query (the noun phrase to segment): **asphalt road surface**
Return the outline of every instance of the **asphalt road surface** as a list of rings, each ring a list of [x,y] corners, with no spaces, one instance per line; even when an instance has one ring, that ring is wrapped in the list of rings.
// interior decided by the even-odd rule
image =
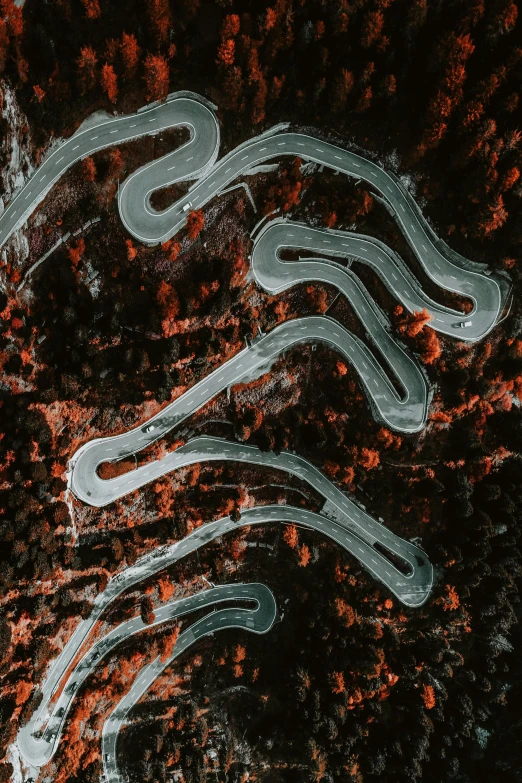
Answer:
[[[33,732],[40,721],[41,710],[20,730],[17,740],[18,747],[26,762],[34,769],[40,768],[50,760],[57,748],[66,718],[75,695],[83,683],[99,664],[101,660],[121,642],[142,631],[183,616],[188,613],[224,602],[247,600],[255,602],[254,610],[235,607],[208,614],[199,620],[179,637],[173,655],[163,663],[157,658],[152,665],[141,671],[128,696],[135,692],[137,688],[149,687],[154,678],[178,655],[198,639],[225,628],[243,628],[258,633],[265,633],[270,629],[276,617],[277,609],[273,593],[264,585],[255,583],[219,586],[182,599],[164,604],[156,610],[154,622],[149,625],[144,624],[139,615],[115,628],[90,648],[76,665],[56,701],[40,738],[35,737]],[[147,672],[155,672],[155,677],[147,681]]]
[[[129,116],[117,117],[79,131],[52,151],[0,216],[0,248],[14,231],[23,224],[59,178],[76,162],[102,149],[175,127],[187,127],[190,133],[190,141],[158,161],[148,164],[147,187],[151,186],[153,190],[161,186],[169,175],[171,161],[179,161],[181,155],[185,159],[181,171],[182,179],[193,179],[202,175],[217,157],[220,141],[219,125],[213,112],[202,103],[199,96],[184,93],[181,98],[174,96],[171,100]],[[144,181],[137,172],[135,176],[138,186]]]
[[[79,624],[52,667],[42,686],[42,700],[31,719],[19,732],[17,744],[27,764],[38,769],[53,756],[58,746],[65,721],[73,698],[80,685],[106,653],[126,637],[143,629],[135,618],[115,629],[86,653],[69,676],[59,699],[50,707],[50,701],[75,657],[102,614],[117,597],[134,585],[160,571],[203,546],[240,527],[274,523],[294,524],[322,533],[358,559],[365,569],[374,577],[379,580],[404,604],[412,608],[419,607],[429,596],[433,579],[432,567],[422,550],[412,549],[420,554],[413,557],[409,574],[405,574],[365,540],[334,519],[300,508],[276,505],[245,509],[237,523],[227,516],[201,526],[179,542],[153,551],[142,557],[133,565],[111,578],[106,587],[97,597],[91,614]],[[163,623],[171,610],[163,608],[156,610],[156,620]],[[209,601],[210,590],[197,598],[195,605],[198,609],[205,595]],[[228,592],[231,586],[223,586],[224,596],[239,597]],[[34,737],[36,731],[43,732],[41,737]],[[178,654],[184,649],[177,643]],[[177,608],[185,605],[175,601]]]
[[[492,315],[487,305],[473,314],[466,315],[465,320],[472,324],[464,329],[459,324],[464,321],[461,313],[438,303],[425,294],[415,276],[398,255],[383,243],[373,237],[340,231],[313,229],[306,225],[282,219],[277,219],[265,224],[255,237],[251,258],[252,271],[258,284],[272,294],[277,294],[294,285],[308,281],[321,281],[334,286],[347,297],[367,330],[378,344],[370,324],[372,298],[356,276],[347,267],[327,258],[315,258],[308,255],[315,253],[342,258],[349,262],[355,260],[369,266],[378,276],[394,297],[410,312],[416,312],[426,309],[431,316],[430,327],[439,332],[459,339],[478,340],[491,328]],[[389,355],[393,371],[397,365],[397,345],[388,333],[384,355]],[[306,258],[286,263],[281,257],[285,250],[297,250],[306,254]],[[353,293],[356,286],[363,290],[358,297]],[[486,284],[485,292],[490,290],[490,282]]]
[[[157,469],[153,464],[111,480],[102,480],[96,472],[102,462],[117,460],[142,450],[177,426],[221,392],[242,380],[255,378],[267,370],[276,358],[294,346],[313,341],[325,343],[339,351],[356,369],[376,415],[390,428],[404,432],[416,432],[423,427],[427,416],[428,387],[416,363],[398,347],[392,353],[394,369],[407,391],[401,399],[385,373],[366,346],[337,322],[324,316],[313,316],[285,322],[266,335],[259,337],[237,354],[200,381],[146,422],[122,434],[93,440],[83,445],[73,456],[70,462],[70,486],[76,496],[88,504],[100,507],[112,502],[157,477]],[[393,342],[386,339],[386,333],[368,309],[368,320],[374,336],[383,351],[388,347],[391,354]]]
[[[201,208],[243,173],[267,160],[290,155],[314,162],[367,183],[377,192],[393,214],[400,228],[421,265],[436,284],[443,288],[471,299],[474,308],[467,314],[454,311],[453,320],[441,320],[445,333],[452,333],[465,340],[478,340],[485,336],[495,324],[503,305],[505,292],[493,277],[467,269],[467,260],[461,257],[461,264],[454,262],[460,258],[456,253],[444,250],[413,199],[397,179],[378,165],[359,154],[322,141],[305,134],[283,132],[254,138],[232,151],[217,163],[191,187],[189,193],[162,212],[154,211],[150,205],[150,196],[154,189],[176,182],[187,180],[186,167],[194,158],[181,149],[174,165],[163,168],[164,181],[160,184],[158,177],[161,161],[145,165],[127,179],[121,189],[119,200],[120,216],[127,229],[136,239],[148,244],[163,242],[179,231],[185,223],[186,215],[184,208],[189,202],[192,209]],[[404,304],[408,309],[412,309],[407,292]],[[464,329],[459,324],[469,321],[472,325]],[[153,166],[154,177],[149,178],[148,171]],[[202,169],[206,159],[203,155],[199,162]],[[168,158],[171,164],[176,151]],[[434,321],[433,327],[438,329],[439,323]],[[406,285],[400,291],[408,290]]]
[[[362,155],[325,142],[306,134],[269,131],[244,143],[216,162],[220,143],[219,125],[211,109],[195,94],[173,94],[166,103],[143,110],[134,115],[115,118],[76,133],[49,155],[0,216],[0,246],[21,226],[60,176],[77,161],[101,149],[172,127],[188,127],[191,140],[163,158],[145,165],[128,177],[119,191],[119,209],[121,218],[128,231],[137,239],[147,244],[157,244],[171,237],[185,225],[188,203],[191,209],[200,208],[248,170],[268,160],[290,155],[314,162],[369,184],[389,208],[425,272],[441,287],[469,298],[473,304],[473,310],[467,314],[455,312],[455,322],[443,318],[432,323],[433,327],[467,340],[479,340],[493,328],[503,307],[507,286],[502,280],[468,269],[469,262],[447,247],[437,238],[413,199],[396,177]],[[192,182],[189,193],[161,213],[151,208],[150,197],[155,190],[179,182]],[[395,271],[396,277],[388,280],[408,309],[412,309],[411,290]],[[459,324],[470,321],[472,325],[463,329]],[[387,276],[388,264],[379,271]],[[365,245],[362,260],[366,260],[367,250]]]
[[[119,192],[119,212],[125,227],[137,240],[153,245],[172,237],[185,223],[188,210],[202,207],[241,175],[267,160],[290,155],[323,165],[369,184],[390,209],[425,273],[440,287],[471,299],[473,310],[466,314],[440,305],[425,295],[414,275],[395,253],[377,240],[345,232],[321,231],[279,220],[259,230],[253,242],[252,267],[259,284],[274,293],[307,280],[320,280],[336,286],[349,300],[404,392],[400,395],[366,346],[332,319],[318,316],[290,321],[259,338],[146,423],[122,435],[94,440],[84,445],[71,459],[70,487],[78,498],[91,505],[103,506],[179,467],[210,460],[231,460],[281,469],[308,482],[326,501],[321,514],[281,507],[247,510],[240,524],[291,521],[323,532],[353,554],[407,606],[418,606],[425,601],[432,585],[432,568],[423,550],[393,534],[352,501],[309,462],[291,453],[274,454],[215,438],[197,438],[163,458],[110,481],[100,479],[96,470],[102,462],[116,460],[145,448],[229,386],[262,373],[281,353],[302,342],[323,341],[342,353],[353,364],[376,414],[387,426],[402,432],[415,432],[425,426],[428,388],[417,364],[390,336],[383,316],[358,278],[333,259],[312,257],[289,263],[280,258],[285,249],[361,261],[372,267],[391,292],[408,310],[429,309],[434,329],[462,340],[480,340],[493,328],[504,305],[506,284],[474,269],[436,237],[411,196],[394,176],[360,154],[297,132],[269,132],[245,142],[216,163],[220,145],[219,126],[213,113],[197,96],[184,94],[128,117],[115,118],[80,131],[53,151],[0,216],[0,246],[21,226],[57,180],[73,163],[101,149],[172,127],[189,127],[190,141],[163,158],[143,166],[126,180]],[[38,767],[52,756],[74,693],[111,646],[144,628],[137,617],[113,631],[86,654],[73,671],[50,716],[49,700],[97,618],[112,599],[131,584],[163,567],[166,551],[161,550],[112,581],[98,598],[91,617],[81,622],[46,680],[42,704],[17,740],[26,761]],[[263,585],[216,587],[222,598],[209,592],[158,609],[158,623],[213,602],[249,597],[256,602],[256,611],[226,608],[204,617],[179,637],[173,658],[200,637],[224,627],[241,627],[261,633],[269,629],[276,615],[272,593]],[[104,771],[109,780],[119,780],[115,758],[117,734],[126,714],[160,673],[157,660],[141,672],[132,688],[105,725],[103,740]],[[188,194],[160,213],[149,203],[152,192],[175,182],[193,182]],[[236,526],[229,518],[211,523],[175,546],[188,551]],[[45,723],[42,738],[36,739],[32,731]],[[400,561],[407,564],[407,574],[394,565]],[[239,592],[249,588],[255,592],[248,597]]]
[[[87,460],[93,440],[79,450],[71,462],[72,472],[69,476],[71,488],[79,499],[91,505],[100,506],[106,505],[120,497],[174,470],[200,462],[225,460],[241,462],[274,468],[291,474],[305,481],[317,491],[326,501],[323,511],[346,529],[373,547],[377,545],[383,547],[407,563],[411,572],[415,572],[420,566],[431,569],[425,553],[413,544],[398,537],[368,514],[337,487],[320,471],[305,459],[288,452],[275,453],[262,451],[256,447],[232,442],[219,438],[202,436],[194,439],[161,459],[111,480],[101,480],[96,471],[96,461]],[[385,569],[391,564],[386,557],[375,567],[381,581],[387,583]]]
[[[270,630],[277,616],[277,608],[272,592],[263,584],[246,584],[225,586],[208,591],[201,596],[198,601],[210,593],[215,593],[214,602],[239,599],[255,601],[258,606],[253,610],[230,608],[214,612],[202,618],[181,634],[170,657],[164,663],[158,658],[139,672],[129,692],[125,695],[105,722],[102,731],[102,758],[105,780],[109,783],[121,783],[123,779],[118,770],[117,761],[117,742],[119,733],[129,712],[163,671],[178,657],[199,639],[226,628],[241,628],[255,633],[262,634]],[[201,609],[199,602],[194,608]]]

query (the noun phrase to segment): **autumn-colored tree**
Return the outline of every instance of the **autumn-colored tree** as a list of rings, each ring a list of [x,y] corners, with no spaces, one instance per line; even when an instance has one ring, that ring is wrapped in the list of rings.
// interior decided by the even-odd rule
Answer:
[[[438,59],[442,66],[442,72],[437,91],[429,104],[424,132],[417,151],[419,156],[423,154],[425,150],[437,146],[447,131],[449,118],[457,105],[461,102],[463,94],[463,84],[466,78],[466,63],[476,47],[468,34],[459,35],[452,32],[441,41],[438,48]]]
[[[187,231],[189,239],[194,239],[198,236],[202,229],[204,225],[204,212],[201,210],[193,210],[188,213],[187,219]]]
[[[496,231],[503,226],[507,219],[508,213],[505,207],[504,200],[501,194],[497,194],[492,199],[482,210],[481,216],[477,226],[476,233],[481,238],[485,238],[489,237]]]
[[[240,17],[236,14],[229,14],[224,17],[221,29],[221,39],[224,40],[237,36],[240,30]]]
[[[399,323],[398,330],[401,334],[405,334],[410,337],[415,337],[421,332],[425,325],[431,321],[432,317],[426,308],[421,311],[416,311],[406,314]],[[403,312],[403,308],[399,306],[395,311],[397,315],[401,315]]]
[[[82,172],[85,179],[90,182],[94,182],[96,178],[96,174],[97,172],[95,163],[92,157],[88,157],[82,160]]]
[[[16,64],[18,75],[20,82],[24,84],[28,81],[29,65],[28,61],[19,53],[16,59]]]
[[[121,52],[124,66],[127,75],[132,76],[135,72],[139,60],[140,52],[141,51],[136,38],[134,34],[128,34],[123,32],[121,44]]]
[[[397,81],[395,75],[389,74],[385,76],[382,82],[382,92],[385,96],[390,97],[396,94],[397,90]]]
[[[181,243],[170,240],[162,244],[162,249],[166,254],[169,261],[173,261],[177,259],[182,248]]]
[[[416,338],[416,345],[422,360],[426,364],[432,364],[441,356],[442,350],[438,335],[426,325],[433,319],[430,313],[425,309],[404,315],[404,309],[400,305],[395,308],[395,314],[398,319],[398,332],[412,338]]]
[[[439,339],[435,331],[430,328],[425,328],[423,331],[419,346],[420,348],[420,357],[424,364],[433,364],[439,359],[442,353],[442,347]]]
[[[454,586],[446,585],[446,589],[447,593],[443,598],[437,600],[437,603],[441,603],[443,607],[444,611],[455,611],[460,605],[460,600],[458,595]]]
[[[133,261],[136,257],[138,253],[137,249],[135,248],[133,243],[131,239],[127,239],[126,241],[125,239],[127,250],[127,257],[129,261]]]
[[[18,38],[22,35],[24,27],[22,7],[15,4],[14,0],[1,0],[0,5],[0,9],[2,21],[6,28],[7,33],[14,38]],[[0,36],[0,42],[2,37]]]
[[[34,92],[33,99],[35,100],[39,103],[41,103],[45,97],[45,91],[37,84],[38,85],[33,85],[33,94]]]
[[[489,27],[489,31],[492,36],[509,33],[515,26],[518,16],[518,5],[514,2],[508,2],[503,9],[500,10],[491,23]]]
[[[9,36],[7,27],[5,21],[0,18],[0,74],[2,74],[5,68],[9,49]],[[2,109],[3,103],[3,94],[0,90],[0,110]]]
[[[83,93],[93,88],[96,82],[96,73],[97,57],[94,49],[90,46],[84,46],[81,50],[77,63],[80,87]]]
[[[72,264],[73,268],[77,267],[80,260],[84,253],[85,249],[85,241],[80,237],[74,246],[71,246],[68,251],[68,254]]]
[[[402,441],[400,436],[396,435],[389,430],[385,428],[380,428],[377,434],[377,439],[383,444],[386,449],[390,448],[394,448],[396,450],[400,448]]]
[[[336,695],[344,692],[346,688],[345,687],[345,683],[344,676],[342,672],[333,672],[330,677],[331,682],[332,686],[331,691]]]
[[[332,111],[339,113],[343,112],[346,108],[348,96],[353,89],[355,80],[352,72],[343,68],[334,80],[333,92]]]
[[[371,470],[375,468],[379,465],[380,461],[379,452],[373,449],[364,447],[360,449],[360,454],[358,460],[359,464],[367,470]]]
[[[105,63],[101,72],[101,85],[104,92],[111,103],[116,103],[118,94],[117,77],[112,65]]]
[[[373,91],[372,87],[368,84],[363,90],[357,103],[356,108],[356,112],[363,112],[367,110],[371,105],[373,98]]]
[[[103,54],[103,59],[110,64],[114,64],[117,58],[120,51],[120,43],[118,39],[114,38],[108,38],[105,43],[105,48]]]
[[[235,40],[231,38],[222,41],[219,47],[216,61],[218,65],[231,66],[234,64],[235,54]]]
[[[284,541],[293,549],[297,548],[299,541],[299,536],[297,528],[295,524],[287,525],[283,534]]]
[[[298,550],[298,565],[301,567],[306,567],[311,559],[311,554],[309,548],[304,543]]]
[[[224,73],[223,80],[223,104],[226,109],[235,111],[240,107],[243,99],[244,82],[242,74],[241,68],[237,66],[233,66],[220,70]]]
[[[382,12],[378,9],[368,13],[363,23],[362,31],[361,44],[365,49],[375,43],[381,38],[384,25],[384,17]]]
[[[513,166],[506,172],[502,179],[500,186],[501,190],[504,191],[511,189],[518,181],[520,177],[520,170],[517,166]]]
[[[337,616],[341,618],[344,624],[345,628],[350,628],[351,625],[353,625],[357,618],[357,616],[351,606],[345,602],[342,598],[335,598],[335,609],[337,613]]]
[[[423,701],[426,709],[431,709],[436,706],[436,701],[435,692],[433,686],[429,685],[423,684],[423,689],[421,695]]]
[[[144,77],[146,84],[147,96],[147,100],[163,100],[167,97],[169,88],[169,70],[167,61],[163,56],[159,55],[148,54],[145,60],[145,73]]]
[[[151,25],[156,42],[158,46],[167,43],[171,21],[170,16],[170,9],[169,0],[147,0],[147,9]]]
[[[85,14],[88,19],[97,19],[101,15],[101,11],[99,3],[99,0],[81,0],[85,10]]]
[[[164,316],[173,319],[178,315],[179,309],[179,299],[175,288],[163,279],[158,289],[156,296],[156,298],[162,309]]]
[[[268,92],[268,88],[265,80],[263,76],[260,76],[257,80],[257,84],[252,105],[251,121],[255,125],[260,123],[265,119],[266,103]]]
[[[166,576],[158,579],[158,589],[160,601],[163,603],[169,601],[174,594],[175,590],[174,586],[171,580],[168,576]]]

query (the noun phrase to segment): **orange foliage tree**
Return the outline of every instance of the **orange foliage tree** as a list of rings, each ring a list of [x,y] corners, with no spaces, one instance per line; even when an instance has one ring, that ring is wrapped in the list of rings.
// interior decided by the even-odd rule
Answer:
[[[173,240],[169,240],[162,244],[162,249],[166,254],[169,261],[173,261],[177,259],[178,256],[181,251],[182,247],[180,243]]]
[[[340,598],[335,598],[335,604],[337,615],[342,619],[344,624],[347,628],[354,624],[356,620],[356,614],[352,607],[348,605],[345,601]]]
[[[227,39],[222,42],[218,50],[217,59],[216,61],[218,65],[230,66],[234,64],[235,52],[235,43],[234,39]]]
[[[88,19],[97,19],[101,15],[101,11],[99,3],[99,0],[81,0],[85,10],[85,14]]]
[[[159,55],[148,54],[145,60],[145,73],[144,77],[146,84],[147,96],[147,100],[163,100],[167,97],[169,88],[169,70],[167,61],[163,56]]]
[[[123,169],[124,164],[122,154],[119,149],[115,148],[110,151],[109,176],[113,180],[119,177]]]
[[[363,25],[361,44],[364,48],[367,48],[378,41],[382,36],[382,32],[384,25],[384,17],[382,11],[378,10],[374,10],[367,15]]]
[[[331,676],[332,689],[332,693],[337,694],[343,693],[345,690],[345,683],[344,676],[342,672],[333,672]]]
[[[298,531],[295,524],[291,524],[286,527],[283,536],[284,540],[293,550],[297,547],[299,542],[299,538]]]
[[[127,239],[126,241],[127,251],[127,257],[129,261],[131,261],[135,259],[137,255],[138,252],[136,248],[135,248],[131,239]]]
[[[380,461],[379,452],[373,449],[363,447],[361,450],[358,461],[361,466],[368,470],[374,469],[378,466]]]
[[[298,549],[298,563],[300,567],[306,567],[310,561],[311,555],[309,548],[304,544]]]
[[[175,288],[164,280],[160,283],[156,297],[157,301],[161,305],[163,313],[165,317],[174,318],[178,315],[179,309],[179,299]]]
[[[355,80],[352,72],[342,68],[340,72],[334,80],[334,93],[333,97],[332,110],[337,113],[344,111],[346,107],[348,97],[354,86]]]
[[[221,32],[221,37],[223,40],[234,37],[239,33],[240,29],[240,17],[236,14],[230,14],[225,17],[222,25]]]
[[[121,51],[123,62],[127,75],[133,75],[139,62],[140,50],[135,35],[123,32],[121,44]]]
[[[17,38],[22,35],[24,25],[23,22],[22,6],[16,6],[14,0],[1,0],[0,7],[2,22],[5,25],[10,36]]]
[[[403,308],[399,305],[394,312],[399,318],[398,329],[399,333],[407,335],[409,337],[417,339],[417,346],[419,350],[422,361],[426,364],[432,364],[441,356],[442,350],[438,336],[432,329],[426,326],[433,319],[426,309],[408,314],[402,317]]]
[[[84,253],[85,249],[85,242],[82,237],[77,241],[76,245],[69,248],[68,253],[70,259],[72,264],[73,268],[76,268],[80,260]]]
[[[77,63],[80,87],[83,93],[93,88],[96,83],[96,74],[97,56],[94,50],[91,46],[86,46],[81,49]]]
[[[118,95],[117,78],[116,74],[112,65],[105,63],[101,72],[101,87],[111,103],[115,103]]]
[[[436,701],[435,694],[433,686],[424,684],[423,689],[421,695],[426,709],[431,709],[436,706]]]
[[[149,17],[156,41],[158,45],[165,44],[168,39],[170,24],[170,13],[169,0],[147,0],[147,8]]]
[[[202,229],[204,225],[204,214],[202,210],[194,210],[189,213],[187,220],[187,229],[188,235],[190,239],[194,239],[198,236]]]
[[[84,177],[87,181],[94,182],[96,178],[96,166],[94,161],[92,157],[86,157],[82,162],[82,172]]]

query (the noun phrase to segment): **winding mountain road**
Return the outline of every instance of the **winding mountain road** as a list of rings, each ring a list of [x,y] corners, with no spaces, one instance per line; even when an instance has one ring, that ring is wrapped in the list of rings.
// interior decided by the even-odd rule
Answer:
[[[178,657],[200,638],[211,635],[216,631],[228,628],[237,628],[260,634],[268,632],[276,619],[277,609],[273,595],[267,587],[261,584],[246,584],[219,587],[209,590],[198,598],[198,603],[194,608],[201,608],[199,604],[204,596],[213,592],[213,603],[241,599],[256,602],[256,608],[252,610],[232,608],[220,610],[200,619],[178,637],[175,647],[170,656],[162,663],[160,656],[139,672],[131,688],[121,700],[105,722],[102,731],[102,761],[106,783],[122,783],[123,779],[119,772],[117,762],[117,742],[120,730],[128,714],[161,673]]]
[[[349,262],[355,260],[368,266],[375,272],[392,295],[411,313],[426,309],[431,316],[430,327],[442,334],[472,341],[481,339],[494,323],[498,314],[497,301],[483,296],[480,310],[475,309],[464,317],[472,324],[464,329],[460,325],[464,314],[436,302],[425,293],[416,277],[396,253],[379,240],[369,236],[333,230],[315,229],[303,224],[280,218],[270,221],[255,235],[251,258],[252,270],[259,285],[271,294],[277,294],[294,285],[308,281],[320,281],[334,286],[345,295],[374,341],[388,358],[393,371],[398,363],[397,351],[401,350],[390,335],[383,341],[383,337],[376,339],[371,322],[373,299],[357,277],[346,267],[333,260],[308,256],[315,253],[342,258]],[[281,257],[285,250],[301,251],[307,253],[307,258],[287,263]],[[491,297],[496,290],[488,277],[485,285],[484,293]],[[470,298],[473,298],[473,289],[467,281]],[[355,286],[361,289],[358,296],[353,294]]]
[[[219,125],[214,114],[196,94],[183,93],[178,97],[159,105],[144,109],[133,115],[118,117],[79,130],[71,137],[54,148],[6,208],[0,217],[0,247],[5,243],[15,230],[23,224],[61,176],[78,161],[100,150],[171,128],[186,127],[190,133],[190,140],[169,155],[149,164],[147,180],[154,189],[163,185],[168,178],[169,164],[172,160],[179,161],[180,155],[188,159],[181,168],[182,178],[193,179],[203,175],[217,157],[220,141]]]
[[[17,744],[27,764],[37,769],[49,761],[56,751],[72,700],[80,685],[104,656],[122,639],[143,629],[143,624],[136,618],[118,627],[90,648],[74,668],[65,683],[59,698],[51,706],[51,700],[75,658],[102,614],[114,600],[126,590],[220,537],[243,527],[276,523],[293,524],[322,533],[355,557],[372,576],[380,581],[405,605],[412,608],[421,606],[430,594],[433,578],[433,568],[421,549],[411,546],[414,556],[410,564],[410,572],[405,574],[365,540],[334,519],[305,509],[276,505],[250,508],[244,510],[239,521],[235,522],[226,516],[197,528],[182,540],[144,555],[134,564],[112,577],[103,591],[98,594],[91,614],[80,622],[51,668],[42,686],[42,700],[28,723],[20,729]],[[172,619],[171,607],[175,604],[166,604],[155,611],[157,623]],[[200,635],[194,633],[194,639],[187,631],[187,637],[181,635],[176,646],[176,656]],[[235,592],[236,585],[226,585],[219,589],[229,601],[243,596]],[[128,698],[142,694],[141,686],[145,681],[139,676]],[[113,734],[116,727],[110,722],[116,720],[120,711],[120,704],[107,724]],[[194,608],[201,608],[203,600],[201,596],[194,600]],[[211,591],[206,591],[204,601],[209,602]],[[175,601],[176,607],[185,606]],[[388,537],[387,546],[392,551]],[[181,644],[186,637],[187,645]]]
[[[228,460],[278,469],[305,480],[326,500],[320,514],[279,505],[244,510],[239,525],[291,522],[322,532],[356,557],[367,570],[390,589],[405,606],[418,607],[425,601],[432,587],[433,569],[422,549],[398,537],[364,511],[309,462],[291,453],[276,454],[218,438],[198,437],[160,459],[109,481],[100,479],[96,470],[103,461],[115,461],[144,449],[233,384],[259,376],[284,352],[304,342],[324,342],[338,351],[354,366],[376,416],[392,429],[407,433],[418,432],[426,423],[429,388],[417,363],[391,336],[387,319],[348,265],[353,258],[371,267],[401,304],[411,312],[426,308],[432,316],[431,326],[439,332],[468,341],[479,341],[494,327],[504,306],[508,285],[445,246],[434,233],[411,196],[396,177],[366,157],[308,135],[274,128],[241,144],[218,161],[220,141],[219,126],[212,108],[196,94],[178,93],[163,104],[83,128],[53,150],[0,216],[0,248],[25,221],[57,180],[72,164],[96,151],[169,128],[188,127],[190,140],[159,160],[146,164],[128,177],[118,192],[119,216],[131,235],[150,246],[171,238],[185,225],[188,210],[201,208],[243,174],[270,159],[295,155],[367,183],[392,213],[424,272],[440,287],[470,299],[473,308],[468,314],[439,304],[425,294],[416,278],[396,253],[374,238],[346,232],[318,230],[285,220],[276,220],[254,232],[251,260],[253,274],[261,287],[273,294],[310,279],[333,285],[347,298],[396,381],[400,394],[364,343],[331,318],[316,316],[287,321],[254,341],[147,422],[121,435],[97,439],[83,445],[70,460],[69,486],[77,498],[92,506],[102,507],[176,469],[201,462]],[[44,765],[55,752],[74,694],[102,657],[120,641],[145,628],[139,616],[121,625],[92,647],[75,666],[51,710],[50,701],[101,613],[122,591],[198,547],[238,527],[228,516],[199,528],[181,542],[147,556],[109,582],[106,589],[98,595],[91,616],[81,622],[44,681],[42,703],[17,738],[23,758],[35,768]],[[105,777],[112,783],[121,780],[116,763],[116,743],[120,727],[132,707],[166,666],[199,638],[222,628],[241,627],[261,634],[269,630],[276,616],[275,598],[265,585],[226,585],[158,608],[155,625],[222,601],[247,600],[255,602],[255,609],[225,608],[205,616],[181,634],[170,659],[163,663],[158,659],[140,672],[132,687],[104,725],[102,742]],[[151,193],[177,182],[192,183],[187,194],[161,213],[151,208]],[[284,250],[300,251],[308,256],[292,262],[283,260]],[[349,262],[344,267],[335,258]],[[42,737],[34,735],[43,727]]]
[[[288,452],[275,453],[262,451],[256,447],[232,442],[219,438],[202,436],[194,439],[161,459],[111,480],[102,480],[95,470],[100,455],[97,451],[93,460],[91,452],[96,441],[91,441],[79,450],[71,462],[70,487],[79,499],[91,505],[103,506],[132,491],[174,470],[196,463],[221,460],[241,462],[278,469],[291,474],[307,482],[327,501],[324,511],[346,530],[352,533],[373,548],[377,545],[384,548],[407,563],[412,574],[421,566],[431,571],[431,566],[424,552],[413,544],[398,537],[364,511],[337,487],[320,471],[305,459]],[[389,584],[385,571],[392,563],[386,558],[377,563],[374,571],[385,584]],[[426,595],[423,587],[421,603],[425,600]],[[412,595],[406,599],[416,601]]]
[[[432,323],[433,328],[469,341],[479,340],[493,328],[503,307],[507,290],[505,281],[469,269],[470,262],[444,246],[422,215],[415,201],[395,176],[364,156],[306,134],[282,132],[275,128],[245,142],[217,161],[220,142],[219,126],[214,113],[201,96],[190,92],[170,95],[168,101],[157,106],[146,107],[134,115],[118,117],[79,131],[52,151],[0,216],[0,248],[26,220],[60,176],[77,161],[102,149],[169,128],[187,127],[191,140],[169,154],[140,168],[126,179],[119,191],[120,217],[129,232],[142,243],[157,244],[173,236],[185,225],[187,213],[184,209],[189,201],[192,208],[201,208],[243,173],[268,160],[285,156],[298,156],[367,183],[387,205],[427,275],[440,287],[469,298],[473,304],[473,310],[467,314],[455,312],[456,322],[443,318]],[[175,183],[194,182],[187,195],[160,213],[152,208],[150,198],[154,191]],[[397,278],[396,295],[408,310],[414,307],[410,289],[395,271]],[[463,331],[459,324],[463,318],[473,323]],[[388,276],[389,263],[380,271]],[[362,261],[369,250],[365,244]]]
[[[255,603],[255,609],[229,608],[204,616],[179,637],[173,654],[163,663],[159,657],[150,665],[141,670],[128,696],[133,696],[139,688],[142,694],[163,669],[167,667],[176,656],[200,638],[226,628],[241,628],[258,633],[266,633],[271,627],[276,617],[277,609],[273,593],[265,585],[255,583],[251,584],[233,584],[216,587],[179,600],[164,604],[156,610],[153,623],[146,625],[139,615],[119,625],[91,647],[75,666],[55,703],[41,737],[35,737],[36,728],[41,721],[41,707],[19,733],[17,740],[18,747],[27,763],[34,768],[39,768],[48,762],[56,751],[66,719],[76,692],[105,656],[121,642],[142,631],[181,617],[185,614],[221,603],[247,600]]]

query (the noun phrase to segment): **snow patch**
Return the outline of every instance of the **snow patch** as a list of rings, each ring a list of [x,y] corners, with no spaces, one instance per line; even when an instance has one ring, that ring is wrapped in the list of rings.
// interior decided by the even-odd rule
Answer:
[[[74,136],[75,135],[84,131],[90,128],[95,127],[110,120],[114,120],[115,117],[104,110],[97,110],[86,118],[81,124],[75,132]]]
[[[36,779],[38,775],[38,769],[30,767],[27,771],[22,769],[22,758],[16,742],[14,742],[8,747],[7,760],[12,764],[13,770],[12,776],[9,783],[24,783],[24,780]]]
[[[4,193],[2,203],[10,201],[17,191],[22,188],[34,171],[29,155],[20,145],[20,139],[22,135],[22,128],[28,125],[27,119],[20,109],[17,103],[15,93],[7,83],[2,81],[0,85],[4,97],[2,111],[2,117],[7,121],[8,131],[2,140],[1,149],[8,159],[7,165],[3,168],[0,176]]]
[[[64,494],[64,501],[68,507],[71,523],[69,530],[70,530],[73,544],[77,544],[76,543],[78,536],[76,525],[75,516],[75,512],[73,500],[72,492],[69,488],[69,480],[70,476],[67,472],[67,481],[68,487]]]
[[[253,167],[243,172],[243,176],[250,176],[258,174],[263,174],[273,172],[279,170],[279,164],[275,163],[276,164],[261,164]]]

